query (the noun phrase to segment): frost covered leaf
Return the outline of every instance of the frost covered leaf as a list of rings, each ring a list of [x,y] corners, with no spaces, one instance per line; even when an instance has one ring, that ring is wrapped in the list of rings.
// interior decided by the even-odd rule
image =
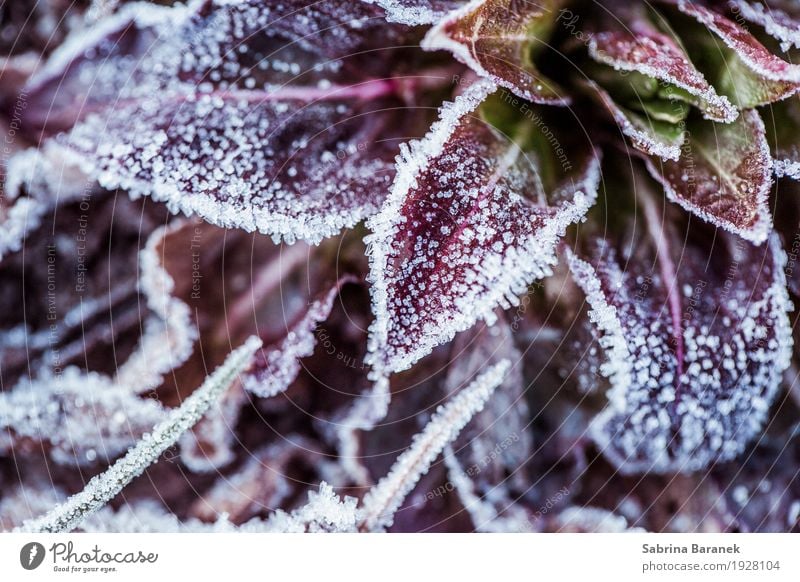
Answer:
[[[473,416],[481,410],[494,391],[502,382],[511,364],[508,360],[503,360],[484,371],[468,386],[464,388],[447,403],[439,407],[423,431],[417,435],[411,445],[396,461],[387,475],[372,488],[364,498],[360,510],[360,529],[367,531],[380,531],[392,524],[395,513],[404,499],[423,475],[427,472],[431,464],[447,445],[453,441]]]
[[[796,423],[795,409],[786,411],[792,424],[789,429],[777,430],[777,426],[762,436],[743,460],[716,467],[712,476],[735,517],[734,523],[739,532],[798,532],[800,528],[800,481],[798,471],[800,460],[800,427]]]
[[[370,61],[358,53],[365,50],[395,47],[403,41],[403,27],[391,26],[382,21],[380,9],[362,2],[324,0],[311,6],[299,0],[288,0],[277,4],[254,0],[194,0],[187,5],[179,4],[167,7],[144,2],[128,3],[112,16],[101,20],[88,29],[77,32],[63,43],[27,83],[24,90],[29,106],[24,118],[26,125],[38,126],[48,131],[67,128],[86,114],[158,94],[185,95],[193,90],[206,92],[213,87],[222,90],[272,90],[291,86],[314,87],[340,82],[345,79],[365,80],[365,73],[383,61],[384,51],[370,51]]]
[[[160,242],[158,251],[167,270],[176,282],[175,295],[191,306],[202,342],[198,342],[192,358],[169,378],[162,392],[168,394],[185,394],[186,389],[200,383],[210,367],[222,362],[232,345],[237,345],[250,335],[261,336],[265,346],[263,353],[256,356],[254,362],[269,363],[269,373],[242,375],[242,383],[255,383],[262,394],[277,393],[289,387],[300,368],[297,358],[313,348],[316,338],[313,319],[325,316],[321,312],[328,307],[325,298],[335,287],[335,270],[329,259],[341,241],[331,241],[319,247],[310,247],[304,244],[276,245],[266,236],[222,229],[197,220],[181,220]],[[232,461],[244,448],[236,446],[241,412],[251,406],[264,404],[249,396],[238,381],[221,397],[220,401],[181,441],[181,459],[190,470],[205,472],[216,470]],[[341,286],[352,279],[343,276]]]
[[[565,91],[539,72],[533,60],[534,56],[546,46],[554,26],[559,7],[563,4],[562,0],[474,0],[450,14],[428,32],[422,44],[423,48],[430,50],[442,49],[447,50],[477,73],[508,89],[523,98],[540,104],[565,105],[571,101]]]
[[[387,137],[384,129],[398,118],[397,103],[386,99],[365,104],[366,94],[386,93],[391,82],[377,82],[357,87],[324,92],[327,98],[312,90],[306,99],[301,92],[288,91],[287,98],[262,92],[206,94],[189,100],[159,99],[116,109],[112,117],[90,116],[60,141],[82,161],[85,170],[107,188],[123,187],[134,196],[148,195],[167,203],[171,211],[194,215],[219,226],[254,230],[293,242],[297,238],[316,243],[376,212],[391,182],[396,143]]]
[[[42,151],[34,149],[17,149],[24,146],[24,141],[17,139],[17,134],[0,119],[0,128],[3,132],[5,155],[0,166],[0,184],[3,188],[0,204],[0,259],[22,248],[25,239],[40,226],[43,217],[58,205],[67,203],[86,195],[95,189],[75,164],[70,164],[51,148],[46,148]]]
[[[483,410],[475,415],[453,444],[453,450],[465,467],[476,467],[475,474],[488,479],[501,481],[505,470],[513,471],[529,458],[532,444],[528,428],[530,413],[524,393],[525,389],[521,366],[517,365],[523,357],[515,346],[512,329],[503,315],[493,326],[482,323],[458,335],[452,343],[450,361],[443,390],[449,395],[455,393],[475,377],[486,367],[507,359],[513,364],[494,396]],[[500,443],[505,443],[502,454],[498,456],[488,454]],[[510,443],[519,443],[511,448]]]
[[[791,64],[769,52],[748,30],[719,13],[699,3],[686,0],[676,0],[679,11],[700,25],[692,27],[689,22],[679,22],[676,27],[699,69],[704,72],[719,93],[728,97],[740,108],[745,109],[778,101],[795,94],[800,90],[800,65]]]
[[[360,446],[358,432],[369,431],[373,430],[379,422],[387,416],[391,399],[390,382],[388,376],[378,376],[373,381],[371,389],[360,395],[348,412],[338,423],[337,430],[338,452],[345,470],[356,483],[363,485],[370,482],[368,472],[361,461]]]
[[[308,304],[306,310],[296,321],[288,323],[281,340],[265,341],[265,345],[255,354],[248,370],[241,375],[241,384],[234,384],[214,409],[181,439],[181,459],[191,471],[198,472],[215,471],[233,460],[232,448],[234,437],[234,429],[241,407],[249,401],[242,389],[260,398],[269,398],[284,392],[292,385],[301,369],[301,359],[312,355],[317,342],[316,327],[329,316],[342,285],[355,281],[353,277],[345,276],[328,289],[322,292]]]
[[[148,398],[140,398],[130,387],[112,383],[108,377],[95,373],[84,373],[73,367],[68,367],[58,377],[46,374],[36,380],[24,379],[9,392],[0,392],[0,452],[7,454],[24,450],[25,442],[42,443],[48,450],[48,454],[56,463],[66,465],[89,465],[98,460],[108,462],[127,450],[141,435],[166,417],[167,412],[158,402]]]
[[[181,435],[198,421],[206,411],[242,372],[247,369],[256,350],[262,345],[258,338],[253,337],[231,353],[228,358],[203,384],[163,421],[153,428],[153,432],[145,434],[139,442],[103,473],[92,478],[84,489],[43,516],[27,522],[18,528],[19,531],[44,533],[69,532],[88,516],[102,507],[112,499],[131,481],[157,460]]]
[[[144,332],[137,349],[118,370],[115,379],[116,383],[130,387],[135,391],[141,393],[158,388],[167,373],[184,363],[191,355],[198,333],[189,308],[183,301],[174,297],[175,282],[162,263],[164,239],[181,225],[175,224],[157,229],[151,234],[144,249],[139,253],[141,274],[139,285],[147,300],[147,305],[153,314],[144,324]]]
[[[765,240],[771,227],[768,198],[772,183],[772,163],[763,122],[756,110],[743,111],[735,122],[730,124],[718,124],[706,121],[691,123],[678,161],[662,162],[649,158],[646,162],[651,175],[663,185],[668,198],[703,219],[758,244]]]
[[[211,407],[206,415],[180,437],[180,461],[193,473],[216,473],[236,459],[234,448],[237,443],[235,428],[240,416],[241,408],[248,402],[240,383],[237,379],[219,399],[215,406]]]
[[[707,250],[690,234],[686,245],[660,228],[654,203],[644,209],[654,245],[637,244],[634,256],[624,263],[617,249],[599,240],[592,264],[573,255],[568,259],[574,279],[586,294],[592,323],[601,334],[600,343],[608,357],[600,372],[611,379],[607,407],[594,420],[589,431],[606,456],[624,473],[699,471],[715,461],[733,459],[761,429],[791,353],[792,340],[787,312],[792,309],[785,287],[785,256],[775,236],[759,248],[727,234],[718,238],[713,249]]]
[[[366,239],[370,246],[373,307],[376,317],[370,329],[370,362],[377,370],[398,371],[407,368],[434,348],[481,319],[494,320],[494,307],[512,305],[531,282],[548,274],[556,262],[555,245],[570,224],[580,221],[595,199],[598,175],[596,158],[591,158],[581,175],[560,189],[557,204],[547,206],[542,178],[545,158],[553,144],[548,141],[541,152],[522,150],[551,130],[524,119],[512,129],[517,135],[508,137],[472,112],[495,87],[485,79],[473,85],[453,103],[443,106],[440,119],[424,139],[403,148],[393,189],[380,214],[369,221],[373,234]],[[568,164],[569,159],[558,139],[554,138]]]
[[[61,42],[68,31],[80,24],[87,2],[83,0],[51,0],[44,2],[37,0],[15,0],[11,2],[3,2],[0,6],[0,57],[25,55],[33,55],[36,59],[41,54],[50,52]]]
[[[267,510],[272,511],[295,498],[301,490],[301,486],[309,481],[308,472],[312,471],[326,482],[343,484],[341,478],[336,474],[337,464],[318,451],[319,443],[297,434],[282,435],[278,442],[254,451],[240,468],[225,479],[218,482],[193,503],[189,514],[206,522],[218,521],[222,516],[234,523],[241,523]]]
[[[147,195],[167,203],[171,211],[197,215],[216,225],[259,231],[291,242],[299,238],[315,243],[376,212],[392,179],[397,140],[418,134],[417,122],[426,115],[422,107],[403,111],[403,78],[370,78],[367,73],[381,57],[368,50],[398,40],[391,27],[373,36],[379,10],[362,3],[324,2],[308,10],[292,11],[293,1],[271,8],[252,0],[233,2],[212,1],[168,8],[137,4],[127,7],[85,38],[68,43],[28,85],[36,103],[26,121],[50,131],[68,128],[78,118],[78,125],[57,140],[80,161],[84,170],[106,188],[124,187],[133,197]],[[54,111],[46,105],[57,102],[63,111]],[[279,51],[286,44],[290,54]]]
[[[103,374],[110,381],[142,345],[144,338],[167,328],[175,330],[175,351],[162,347],[157,362],[182,354],[186,344],[178,340],[179,335],[192,332],[180,309],[150,310],[165,300],[161,289],[153,288],[160,297],[148,297],[149,289],[136,287],[140,280],[139,250],[149,234],[165,223],[169,214],[150,203],[130,200],[127,196],[103,192],[91,186],[79,200],[69,202],[66,189],[64,205],[48,200],[41,221],[46,227],[28,228],[20,251],[4,257],[0,266],[0,296],[5,307],[0,323],[0,375],[5,386],[12,387],[22,379],[35,377],[48,370],[55,372],[71,365]],[[157,370],[153,367],[144,377],[136,377],[129,389],[134,391]],[[40,200],[39,195],[54,193],[50,190],[35,195],[27,192],[17,200]],[[113,232],[114,245],[107,244]],[[42,178],[50,174],[43,170]]]
[[[138,316],[135,323],[145,329],[127,359],[123,359],[113,375],[84,371],[73,365],[60,371],[60,362],[72,350],[68,343],[64,347],[48,345],[54,355],[35,376],[22,376],[11,391],[0,394],[0,425],[6,432],[0,443],[0,449],[18,448],[24,442],[42,443],[57,464],[92,464],[97,460],[110,461],[128,448],[146,431],[166,416],[166,410],[156,401],[138,395],[158,387],[166,374],[187,360],[191,353],[196,336],[187,305],[172,296],[174,281],[162,268],[154,248],[168,227],[154,231],[141,255],[140,289],[147,304],[146,317],[140,322]],[[70,337],[78,327],[86,327],[76,342],[92,346],[92,335],[98,333],[94,326],[102,328],[103,320],[97,321],[114,301],[124,303],[124,297],[114,297],[109,293],[108,299],[86,299],[63,317],[50,319],[48,338]],[[7,366],[12,368],[15,357],[14,333],[7,333],[0,348],[0,355]],[[31,355],[37,351],[35,335],[30,335],[28,347]],[[136,315],[141,316],[142,305],[135,305]],[[118,324],[122,325],[125,318],[119,317]],[[88,212],[88,203],[83,209]]]
[[[644,6],[633,5],[626,7],[615,7],[613,18],[607,18],[608,25],[591,35],[588,46],[590,57],[619,71],[635,72],[662,82],[652,95],[638,95],[643,100],[654,99],[685,101],[697,106],[706,118],[720,122],[732,122],[739,113],[726,97],[718,95],[702,74],[696,69],[680,46],[669,36],[661,32],[650,20]]]
[[[792,0],[727,0],[728,7],[749,21],[763,27],[767,34],[779,41],[782,51],[787,52],[794,47],[800,49],[800,11],[796,2]]]

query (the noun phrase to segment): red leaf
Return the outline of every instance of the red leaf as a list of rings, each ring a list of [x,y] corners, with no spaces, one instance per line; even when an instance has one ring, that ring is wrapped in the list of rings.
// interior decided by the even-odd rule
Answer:
[[[480,75],[489,78],[523,98],[542,104],[565,105],[571,101],[562,88],[539,73],[530,54],[541,49],[546,45],[561,0],[541,0],[537,2],[506,0],[475,0],[450,14],[429,31],[423,42],[423,47],[430,50],[441,49],[449,50],[460,60]]]
[[[729,8],[746,19],[763,27],[767,33],[781,43],[781,49],[787,53],[792,47],[800,49],[800,8],[794,0],[771,0],[767,1],[725,0]]]
[[[424,139],[403,149],[393,190],[380,214],[369,221],[373,234],[369,237],[374,319],[370,336],[371,364],[379,370],[396,371],[405,369],[437,346],[481,319],[494,320],[494,307],[516,304],[518,296],[536,279],[547,276],[556,262],[555,246],[569,224],[580,221],[593,201],[599,175],[596,158],[591,162],[582,179],[572,186],[565,201],[555,206],[536,205],[522,195],[544,195],[536,166],[517,144],[471,113],[494,88],[488,81],[481,81],[441,110],[441,117]]]
[[[286,390],[296,378],[301,368],[300,359],[312,355],[316,344],[315,332],[317,325],[327,319],[342,286],[357,279],[351,276],[345,276],[310,302],[302,318],[286,330],[286,335],[280,343],[264,347],[257,352],[252,368],[241,378],[245,389],[260,397],[270,397]]]
[[[738,120],[730,124],[717,124],[710,122],[691,124],[678,161],[661,162],[652,158],[645,160],[650,174],[662,184],[669,198],[694,214],[713,224],[758,244],[765,241],[772,224],[767,200],[772,184],[772,163],[763,122],[755,109],[743,112]]]
[[[650,156],[656,156],[664,160],[672,160],[677,161],[680,157],[680,149],[686,134],[679,128],[668,127],[664,124],[650,118],[646,115],[636,113],[617,104],[613,97],[599,85],[593,81],[588,80],[583,83],[610,114],[620,131],[629,138],[632,146],[638,150]]]

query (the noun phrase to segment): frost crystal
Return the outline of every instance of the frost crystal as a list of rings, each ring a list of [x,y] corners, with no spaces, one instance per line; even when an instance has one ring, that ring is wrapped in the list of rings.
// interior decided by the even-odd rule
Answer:
[[[20,250],[27,233],[39,227],[43,216],[47,210],[47,206],[41,202],[35,199],[24,197],[13,200],[9,206],[0,206],[0,259],[7,255]]]

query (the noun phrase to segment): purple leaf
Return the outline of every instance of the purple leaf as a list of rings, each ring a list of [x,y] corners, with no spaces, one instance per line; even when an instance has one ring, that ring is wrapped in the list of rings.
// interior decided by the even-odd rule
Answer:
[[[766,1],[756,0],[752,1],[746,0],[726,0],[731,11],[740,15],[749,21],[763,27],[767,34],[778,40],[783,51],[787,52],[794,48],[800,48],[800,10],[797,3],[792,0],[772,0]]]
[[[607,242],[598,240],[591,264],[571,254],[569,262],[573,276],[588,298],[591,322],[601,334],[600,343],[608,357],[600,372],[610,378],[609,402],[590,427],[591,435],[606,456],[624,473],[700,471],[714,461],[733,459],[761,429],[785,368],[790,364],[792,339],[787,312],[791,310],[783,269],[786,257],[775,236],[759,248],[729,235],[718,236],[710,255],[691,238],[684,244],[661,229],[653,203],[645,204],[646,221],[655,242],[652,246],[633,243],[634,256],[624,263],[622,255]]]
[[[370,363],[379,371],[400,371],[482,318],[492,323],[496,306],[511,306],[530,283],[549,274],[556,261],[555,246],[570,224],[580,221],[593,202],[599,176],[596,158],[591,158],[583,176],[562,192],[564,199],[554,206],[534,202],[523,196],[544,196],[535,154],[529,157],[516,143],[474,115],[473,111],[495,88],[487,81],[480,81],[442,110],[440,118],[424,139],[403,148],[393,189],[380,214],[369,220],[373,234],[369,236],[374,321],[370,330]],[[525,142],[524,133],[537,131],[532,124],[522,123],[517,138]]]
[[[329,92],[287,90],[285,96],[256,92],[209,94],[177,100],[153,100],[118,108],[111,117],[92,115],[59,142],[72,151],[85,170],[107,188],[122,187],[136,197],[146,195],[167,203],[171,211],[197,215],[215,225],[260,232],[292,242],[299,238],[315,244],[376,212],[391,183],[394,168],[392,162],[400,135],[392,133],[403,113],[392,99],[369,101],[373,95],[390,92],[391,83],[378,81],[360,86],[334,89]]]
[[[286,390],[295,379],[301,368],[300,359],[312,355],[316,344],[315,330],[317,325],[325,320],[329,316],[342,286],[357,279],[350,276],[344,276],[329,289],[309,303],[307,310],[300,320],[287,329],[286,336],[279,344],[264,347],[256,354],[252,368],[241,378],[245,389],[260,397],[268,398]]]
[[[494,325],[479,324],[470,330],[458,335],[452,343],[451,360],[444,388],[449,395],[464,385],[482,369],[503,359],[509,360],[513,366],[484,409],[476,414],[449,448],[445,456],[450,478],[477,531],[525,531],[531,527],[526,524],[525,512],[513,502],[525,491],[524,467],[532,455],[530,411],[526,401],[520,353],[514,346],[512,329],[502,314]]]
[[[316,243],[376,212],[390,183],[398,141],[421,134],[425,108],[405,109],[401,97],[416,80],[390,75],[382,55],[394,54],[391,43],[402,40],[398,27],[381,27],[380,9],[359,3],[325,2],[312,9],[296,11],[294,1],[270,9],[253,0],[232,3],[212,0],[170,8],[139,4],[126,7],[85,37],[71,40],[27,86],[33,103],[26,123],[49,132],[79,124],[58,140],[104,188],[124,187],[134,196],[151,195],[174,210],[197,215],[216,225],[254,230],[291,241],[301,239]],[[368,73],[378,67],[384,77],[374,78]]]
[[[668,125],[620,106],[609,93],[598,84],[590,80],[586,80],[583,84],[591,91],[593,95],[607,110],[622,133],[628,137],[632,146],[645,154],[667,160],[677,161],[680,157],[680,149],[686,134],[680,127]]]

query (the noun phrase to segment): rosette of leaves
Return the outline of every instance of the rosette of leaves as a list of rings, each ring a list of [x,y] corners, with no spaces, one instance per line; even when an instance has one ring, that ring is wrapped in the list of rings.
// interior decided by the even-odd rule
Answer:
[[[49,15],[61,2],[3,8],[0,79],[0,129],[5,134],[0,205],[0,292],[8,308],[0,321],[0,520],[4,528],[103,531],[375,531],[561,531],[793,529],[800,515],[796,474],[775,470],[775,490],[757,484],[758,471],[790,456],[779,444],[796,441],[792,311],[797,290],[800,64],[800,9],[782,1],[381,0],[339,1],[194,0],[183,3],[79,2],[55,25]],[[747,472],[738,474],[731,463],[748,456]]]

